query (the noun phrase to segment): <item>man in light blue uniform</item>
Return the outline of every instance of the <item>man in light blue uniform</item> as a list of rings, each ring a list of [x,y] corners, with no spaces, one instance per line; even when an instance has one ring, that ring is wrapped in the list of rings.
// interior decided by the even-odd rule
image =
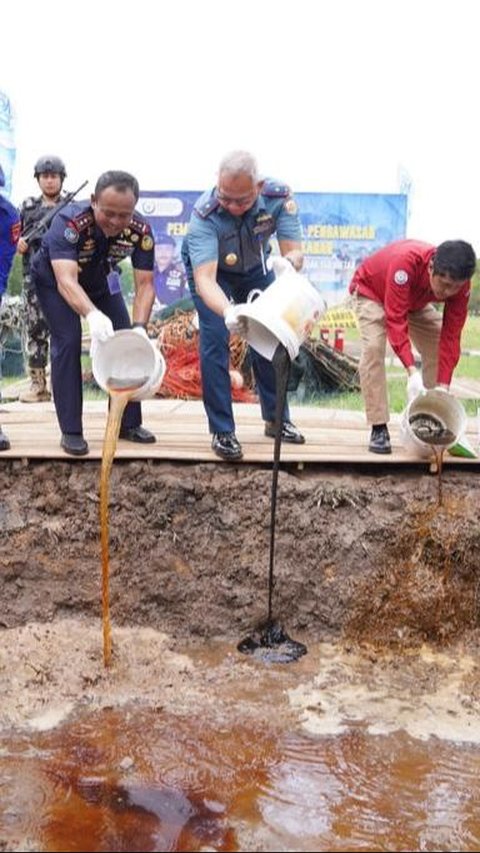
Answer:
[[[220,164],[216,188],[204,193],[196,202],[182,248],[182,255],[199,320],[200,336],[200,357],[204,404],[212,437],[212,448],[217,455],[230,461],[242,458],[242,449],[235,432],[229,371],[229,332],[239,331],[233,304],[245,303],[249,292],[254,289],[265,290],[276,278],[267,261],[271,252],[270,238],[276,234],[281,254],[299,271],[303,263],[301,244],[302,234],[297,205],[288,186],[270,179],[260,180],[255,159],[246,151],[234,151],[225,157]],[[250,353],[267,436],[274,437],[275,403],[276,399],[275,374],[273,364],[252,349]],[[283,415],[282,441],[303,444],[304,438],[290,420],[287,404]]]
[[[1,304],[3,294],[7,288],[8,278],[12,265],[20,232],[20,218],[17,210],[11,202],[0,192],[0,302]],[[7,450],[11,447],[9,440],[0,427],[0,451]],[[0,189],[5,186],[5,175],[2,167],[0,164]],[[2,347],[0,338],[0,379],[1,377]]]

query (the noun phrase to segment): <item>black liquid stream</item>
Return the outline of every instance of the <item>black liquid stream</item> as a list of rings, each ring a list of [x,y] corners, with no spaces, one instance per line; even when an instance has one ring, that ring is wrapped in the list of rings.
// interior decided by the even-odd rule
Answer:
[[[275,556],[275,534],[277,497],[283,418],[286,400],[291,361],[286,348],[280,343],[274,354],[272,361],[276,376],[275,436],[271,496],[270,545],[270,551],[268,585],[268,613],[267,620],[259,625],[252,635],[248,636],[238,644],[237,648],[240,652],[254,655],[267,663],[286,663],[294,661],[307,652],[306,646],[290,638],[278,621],[273,619],[273,592],[275,584],[274,576]]]
[[[268,611],[268,623],[272,621],[272,606],[274,582],[276,508],[281,446],[281,436],[283,420],[283,414],[285,406],[291,363],[287,350],[283,345],[279,344],[274,354],[272,361],[276,376],[276,396],[275,429],[274,455],[271,496],[270,545]]]

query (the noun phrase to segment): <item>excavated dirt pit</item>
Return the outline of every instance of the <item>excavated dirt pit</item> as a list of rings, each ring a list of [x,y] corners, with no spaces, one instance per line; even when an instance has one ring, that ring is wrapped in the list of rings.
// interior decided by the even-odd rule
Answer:
[[[399,653],[428,643],[443,649],[458,641],[476,644],[480,615],[479,584],[480,529],[478,519],[478,474],[467,471],[443,471],[443,505],[438,507],[438,478],[422,470],[349,474],[342,471],[288,468],[280,471],[276,524],[274,613],[290,636],[307,644],[340,641],[344,647],[374,647]],[[142,628],[168,636],[171,645],[193,646],[216,640],[231,644],[235,656],[237,643],[265,618],[267,612],[271,492],[272,473],[268,468],[214,464],[195,465],[115,461],[110,478],[110,600],[114,662],[119,658],[116,631],[133,629],[132,644]],[[60,682],[67,693],[69,680],[75,678],[72,660],[87,667],[92,655],[92,635],[82,647],[82,625],[95,636],[98,627],[98,666],[101,659],[101,582],[98,462],[2,462],[2,496],[0,506],[2,610],[0,616],[5,649],[19,634],[23,656],[39,644],[29,624],[41,623],[43,645],[48,635],[57,639],[48,664],[56,673],[64,669]],[[0,676],[7,681],[18,664],[4,652]],[[16,702],[11,681],[2,710],[5,722],[16,717],[9,713],[9,702]],[[79,633],[58,637],[59,626],[74,619]],[[142,685],[134,684],[135,695],[141,695]]]
[[[239,652],[236,645],[259,626],[267,614],[272,471],[255,466],[114,462],[110,483],[110,606],[113,652],[109,668],[103,662],[99,492],[100,464],[92,462],[6,462],[2,462],[0,517],[1,648],[0,653],[0,850],[251,850],[478,849],[480,833],[476,807],[480,761],[480,639],[478,473],[444,470],[442,506],[438,505],[438,478],[418,469],[346,473],[342,469],[283,468],[279,475],[273,613],[289,636],[308,648],[294,663],[271,663]],[[457,794],[444,800],[445,785]]]

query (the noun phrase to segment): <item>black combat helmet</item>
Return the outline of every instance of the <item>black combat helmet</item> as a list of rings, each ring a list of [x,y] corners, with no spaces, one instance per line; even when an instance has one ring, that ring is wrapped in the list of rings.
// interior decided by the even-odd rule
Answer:
[[[66,171],[64,163],[58,156],[52,155],[44,155],[37,160],[34,167],[34,177],[38,178],[40,174],[48,172],[59,174],[63,180],[66,176]]]

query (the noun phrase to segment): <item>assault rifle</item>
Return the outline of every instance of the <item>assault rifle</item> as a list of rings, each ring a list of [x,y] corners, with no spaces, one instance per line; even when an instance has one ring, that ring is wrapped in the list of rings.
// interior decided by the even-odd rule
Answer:
[[[69,192],[61,202],[48,210],[40,220],[32,225],[30,229],[27,229],[25,233],[21,234],[21,238],[25,240],[28,244],[31,240],[42,236],[47,231],[50,224],[56,214],[68,204],[72,201],[75,196],[85,187],[89,180],[85,180],[75,191]]]

